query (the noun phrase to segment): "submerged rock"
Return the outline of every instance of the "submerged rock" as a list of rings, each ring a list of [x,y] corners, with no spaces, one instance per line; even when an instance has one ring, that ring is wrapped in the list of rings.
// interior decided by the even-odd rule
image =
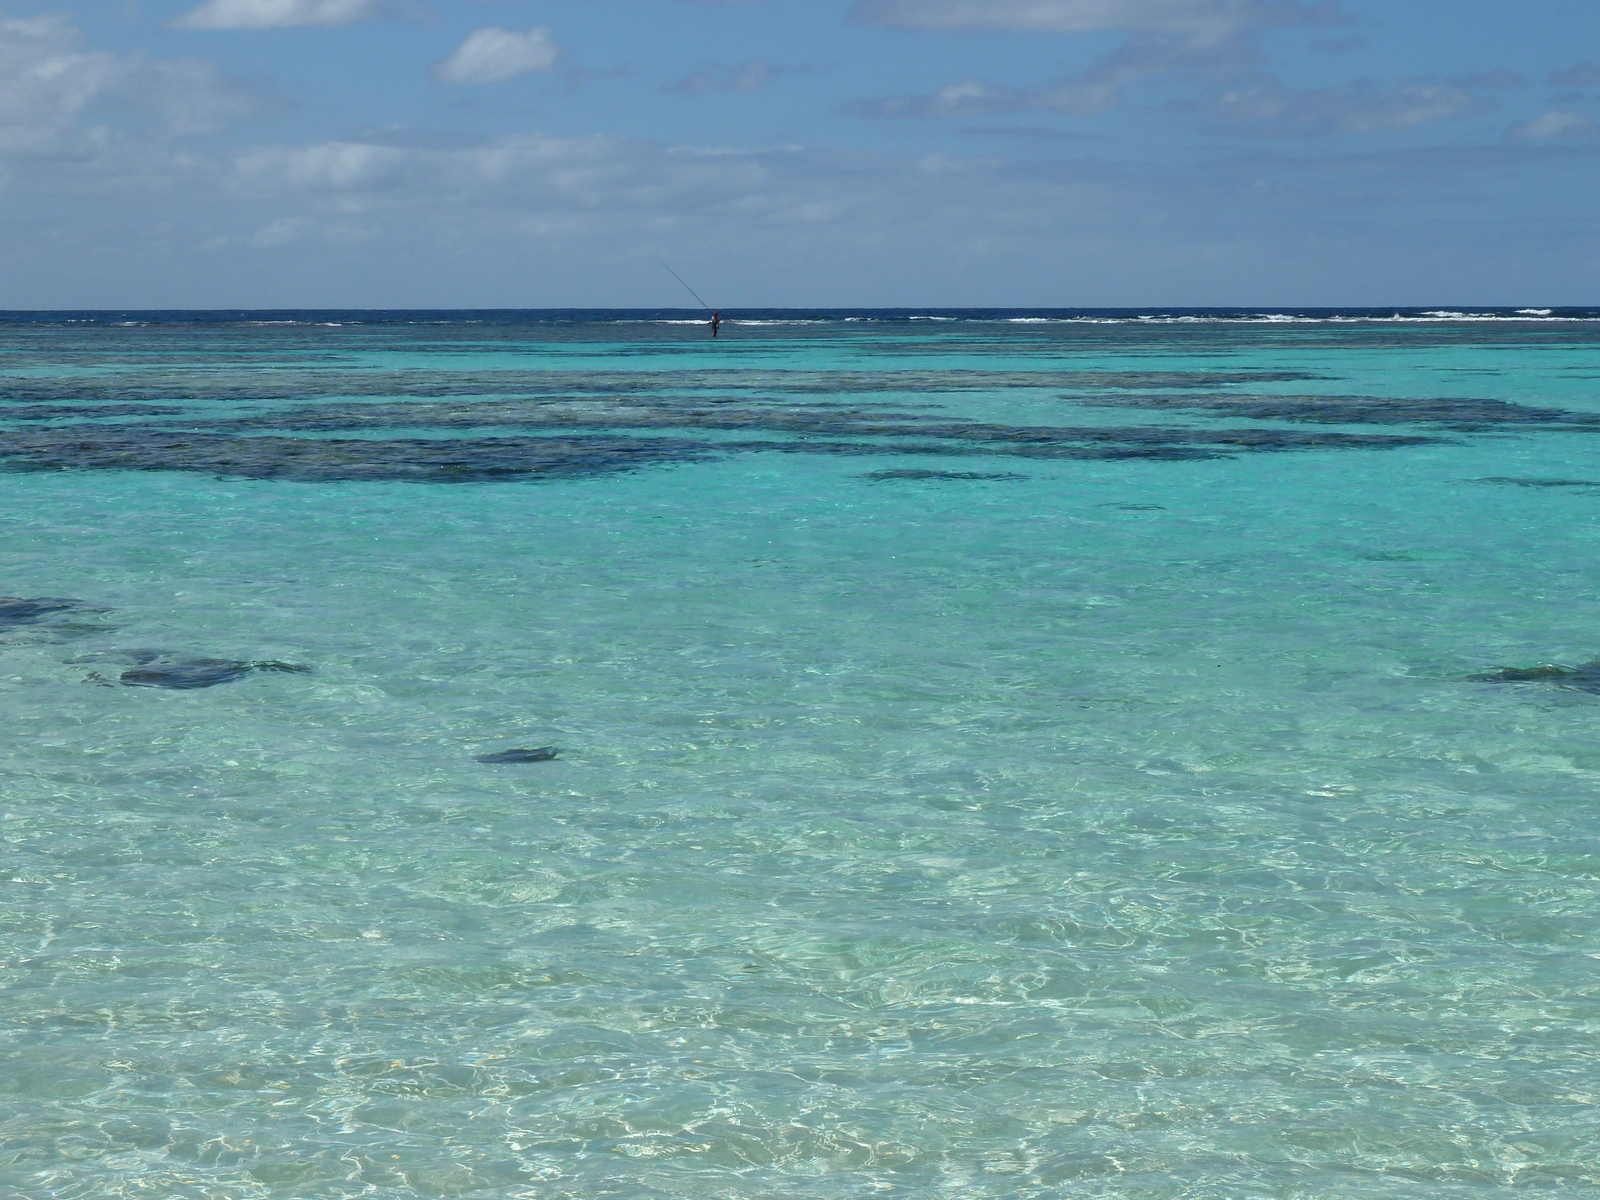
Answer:
[[[1557,665],[1542,665],[1525,668],[1505,668],[1495,671],[1468,676],[1466,680],[1474,682],[1514,683],[1527,682],[1548,682],[1567,688],[1600,694],[1600,659],[1570,668]]]
[[[0,629],[26,625],[34,625],[61,614],[90,609],[83,601],[69,598],[43,597],[29,599],[16,597],[0,597]]]
[[[153,664],[124,671],[119,678],[124,685],[186,690],[205,688],[234,681],[256,671],[288,673],[309,673],[310,667],[274,661],[245,662],[213,659],[194,659]]]
[[[475,761],[486,764],[508,764],[540,762],[554,760],[560,751],[555,747],[544,747],[540,748],[518,748],[477,756]]]
[[[77,663],[98,661],[127,662],[134,665],[119,674],[118,681],[127,686],[164,688],[174,690],[194,690],[236,681],[254,672],[310,673],[311,667],[275,661],[246,661],[209,658],[186,658],[156,650],[130,650],[91,655],[72,660]],[[98,682],[108,682],[97,676],[90,676]]]

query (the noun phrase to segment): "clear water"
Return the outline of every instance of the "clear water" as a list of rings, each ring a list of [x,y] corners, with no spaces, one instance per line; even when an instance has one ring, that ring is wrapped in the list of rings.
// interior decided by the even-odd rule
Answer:
[[[1600,324],[1579,320],[1032,321],[892,319],[698,327],[613,315],[309,315],[287,326],[219,318],[14,317],[0,335],[0,595],[74,598],[87,606],[1,627],[0,1195],[31,1198],[807,1197],[1407,1198],[1600,1193],[1600,697],[1567,679],[1474,683],[1475,673],[1600,659]],[[396,477],[396,454],[374,478],[253,477],[189,462],[148,431],[383,445],[555,436],[549,413],[581,430],[702,446],[664,461],[459,484]],[[1109,459],[1018,429],[1127,430],[1274,431],[1350,440]],[[312,667],[186,690],[122,686],[127,649]],[[1410,421],[1243,416],[1227,399],[1295,396],[1441,402]],[[360,430],[327,428],[305,414],[376,405]],[[479,754],[547,745],[554,762],[481,765]],[[1482,400],[1560,411],[1535,421]]]

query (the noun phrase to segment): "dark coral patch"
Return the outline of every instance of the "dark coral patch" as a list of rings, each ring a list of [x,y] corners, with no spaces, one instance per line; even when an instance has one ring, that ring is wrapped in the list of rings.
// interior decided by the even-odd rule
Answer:
[[[1509,426],[1533,426],[1568,429],[1600,429],[1600,414],[1471,398],[1390,398],[1334,395],[1298,395],[1276,396],[1225,394],[1188,394],[1082,398],[1062,396],[1085,406],[1207,413],[1234,419],[1273,420],[1298,423],[1345,424],[1416,425],[1458,432],[1479,432]]]
[[[871,414],[719,413],[656,414],[655,420],[617,422],[614,417],[588,417],[584,422],[597,430],[630,422],[685,432],[778,432],[784,441],[631,436],[623,433],[577,432],[570,416],[562,416],[563,436],[376,439],[240,436],[142,425],[43,427],[16,431],[0,442],[0,469],[17,471],[85,470],[197,471],[223,477],[333,483],[333,481],[487,482],[531,478],[583,477],[670,463],[694,462],[749,451],[839,455],[981,455],[1035,459],[1197,460],[1245,452],[1380,448],[1420,445],[1438,440],[1417,435],[1173,427],[1011,426],[967,421],[917,421]]]
[[[32,471],[72,469],[198,471],[219,476],[311,482],[357,481],[480,482],[515,478],[587,475],[706,458],[706,448],[680,440],[593,436],[551,438],[344,440],[228,436],[210,433],[185,433],[139,426],[37,429],[15,432],[0,443],[0,469]]]
[[[1474,482],[1517,486],[1532,488],[1557,489],[1583,489],[1600,488],[1600,480],[1580,480],[1556,478],[1490,477],[1485,477]]]
[[[1242,371],[1097,371],[933,370],[837,371],[718,369],[651,371],[474,370],[350,371],[275,367],[252,376],[250,363],[232,363],[219,357],[216,365],[234,366],[228,373],[156,369],[93,377],[13,379],[0,380],[0,403],[60,403],[91,399],[110,401],[304,402],[329,397],[511,397],[676,395],[716,392],[834,395],[902,392],[929,394],[1025,389],[1130,390],[1200,389],[1317,379],[1306,372]]]
[[[1571,668],[1554,665],[1542,665],[1525,668],[1504,668],[1496,671],[1468,676],[1467,681],[1502,683],[1547,682],[1562,687],[1594,693],[1600,693],[1600,661],[1594,661]]]
[[[890,481],[1012,481],[1029,479],[1025,474],[1009,472],[969,472],[908,469],[879,470],[865,474],[861,478],[875,482]]]
[[[468,429],[495,426],[564,431],[638,429],[728,433],[779,433],[803,439],[928,438],[982,445],[988,453],[1017,453],[1005,445],[1036,448],[1040,457],[1201,457],[1206,446],[1232,450],[1275,450],[1313,448],[1372,448],[1437,441],[1425,436],[1260,429],[1208,429],[1161,426],[1026,426],[919,416],[843,406],[834,408],[719,405],[661,399],[647,403],[614,399],[584,402],[492,401],[470,404],[401,403],[336,406],[242,419],[217,428],[266,429],[313,433],[352,429],[407,428]],[[718,442],[720,449],[790,449],[800,452],[845,452],[837,442],[808,442],[798,443]],[[895,452],[876,443],[859,442],[860,452]],[[1118,453],[1094,452],[1093,447],[1124,446]],[[1189,452],[1153,454],[1189,446]]]
[[[80,600],[60,597],[40,597],[36,598],[0,597],[0,629],[26,641],[58,641],[104,632],[106,627],[99,618],[107,611]]]
[[[26,625],[34,625],[76,611],[86,610],[90,607],[78,599],[46,597],[28,599],[16,597],[0,597],[0,629]]]
[[[177,407],[149,404],[107,404],[103,405],[24,405],[0,410],[0,421],[51,421],[82,418],[115,418],[181,415],[185,410]]]

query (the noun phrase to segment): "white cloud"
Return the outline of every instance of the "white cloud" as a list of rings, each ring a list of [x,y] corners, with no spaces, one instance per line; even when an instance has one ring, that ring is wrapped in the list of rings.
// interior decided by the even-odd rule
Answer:
[[[1387,90],[1379,89],[1371,80],[1359,80],[1344,86],[1302,90],[1288,88],[1275,80],[1268,79],[1223,91],[1211,98],[1204,108],[1212,115],[1234,123],[1238,132],[1270,136],[1310,136],[1411,128],[1429,122],[1462,117],[1482,110],[1486,103],[1464,88],[1444,83],[1418,83]]]
[[[1098,113],[1114,107],[1119,99],[1117,89],[1110,84],[1081,81],[1068,81],[1037,89],[1022,89],[998,86],[979,79],[970,79],[959,83],[947,85],[928,95],[905,95],[860,102],[851,107],[855,113],[871,116],[970,116],[1033,110],[1080,114]]]
[[[713,90],[743,93],[759,90],[779,77],[812,74],[812,68],[804,64],[796,66],[776,65],[760,60],[749,60],[739,65],[711,64],[659,90],[663,94],[694,96]]]
[[[258,249],[270,249],[291,245],[303,240],[307,230],[308,222],[303,218],[283,218],[274,221],[258,230],[250,239],[250,245]]]
[[[934,31],[983,30],[1036,33],[1122,32],[1129,38],[1076,77],[1041,89],[1025,89],[972,82],[950,85],[931,95],[894,97],[857,103],[853,111],[870,115],[970,115],[1034,109],[1079,113],[1103,112],[1120,104],[1120,86],[1157,75],[1221,78],[1260,68],[1265,59],[1259,36],[1268,28],[1346,24],[1349,20],[1334,0],[1308,3],[1297,0],[859,0],[851,11],[856,20],[901,28]]]
[[[550,71],[560,57],[561,49],[548,27],[539,26],[522,33],[495,27],[481,29],[470,34],[456,51],[433,67],[432,77],[442,82],[462,84],[478,84],[504,81],[524,74]]]
[[[61,151],[82,110],[113,86],[122,66],[112,54],[78,52],[78,34],[62,17],[0,20],[0,152],[15,153]]]
[[[1600,137],[1600,124],[1585,114],[1564,110],[1552,110],[1533,119],[1515,124],[1506,131],[1505,138],[1510,141],[1525,142],[1575,141],[1589,141]]]
[[[1050,224],[1087,211],[1083,185],[1015,177],[994,161],[849,154],[799,149],[742,150],[670,146],[610,137],[571,138],[526,134],[502,137],[472,148],[422,149],[348,142],[260,148],[239,154],[228,182],[229,214],[272,213],[231,237],[228,245],[240,249],[295,244],[333,246],[340,230],[354,222],[385,244],[428,255],[445,246],[469,247],[493,274],[493,246],[507,254],[572,256],[594,268],[690,238],[721,250],[738,243],[764,262],[781,260],[800,273],[814,256],[898,255],[902,237],[921,247],[940,243],[939,235],[910,233],[929,222],[945,228],[986,226],[1018,219],[1014,209],[1036,210]]]
[[[373,236],[375,230],[361,222],[346,220],[316,221],[303,217],[288,217],[272,221],[244,239],[225,238],[209,248],[218,249],[234,241],[240,241],[256,250],[273,250],[294,246],[313,239],[326,243],[350,243],[365,240]]]
[[[859,0],[852,13],[857,19],[872,23],[924,30],[987,30],[1071,33],[1116,30],[1180,37],[1197,46],[1216,45],[1248,27],[1334,24],[1344,20],[1336,4],[1324,2],[1307,5],[1293,0]]]
[[[246,185],[313,191],[382,191],[400,182],[408,166],[427,156],[396,147],[346,142],[332,142],[291,149],[267,147],[243,154],[235,164],[237,178]]]
[[[171,23],[171,28],[194,30],[255,30],[299,26],[342,26],[378,16],[378,0],[207,0],[196,9]]]
[[[0,155],[26,155],[83,160],[144,137],[162,138],[207,132],[254,110],[256,102],[245,90],[225,79],[213,64],[187,59],[156,59],[82,50],[80,32],[61,16],[22,19],[0,18]],[[86,124],[99,110],[116,123]]]
[[[231,185],[238,196],[289,198],[296,195],[344,214],[351,208],[418,198],[470,197],[483,207],[596,214],[608,211],[675,211],[742,203],[772,187],[775,176],[794,169],[806,156],[793,152],[730,152],[674,148],[610,137],[570,138],[525,134],[498,138],[476,146],[438,149],[396,145],[385,136],[369,141],[338,141],[305,146],[259,147],[237,156]]]

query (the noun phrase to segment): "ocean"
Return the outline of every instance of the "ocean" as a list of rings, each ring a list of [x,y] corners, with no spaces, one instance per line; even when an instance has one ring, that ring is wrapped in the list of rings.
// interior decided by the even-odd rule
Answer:
[[[0,1196],[22,1200],[567,1200],[1078,1200],[1341,1200],[1600,1194],[1600,310],[1150,310],[729,312],[715,341],[695,312],[0,313]]]

